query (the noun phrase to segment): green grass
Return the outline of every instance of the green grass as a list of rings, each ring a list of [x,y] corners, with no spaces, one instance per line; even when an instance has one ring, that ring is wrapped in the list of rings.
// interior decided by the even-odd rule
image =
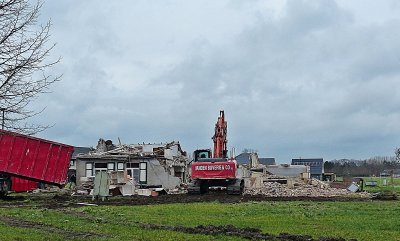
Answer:
[[[395,192],[400,193],[400,178],[382,177],[364,177],[366,178],[362,178],[366,181],[375,181],[377,182],[377,186],[375,187],[364,187],[365,190],[369,192],[376,192],[387,191],[391,191]]]
[[[239,227],[251,227],[258,228],[267,233],[277,234],[283,232],[298,234],[310,235],[316,238],[323,236],[339,236],[347,239],[354,238],[361,240],[399,240],[400,234],[399,228],[400,224],[400,201],[340,202],[315,202],[293,201],[291,202],[256,202],[232,204],[208,203],[175,204],[159,205],[135,206],[88,206],[77,208],[70,208],[69,211],[76,214],[67,214],[60,210],[33,208],[0,208],[0,215],[5,215],[21,219],[53,226],[61,230],[81,232],[93,232],[99,234],[94,240],[244,240],[239,238],[221,235],[217,236],[187,234],[173,231],[155,230],[148,230],[140,228],[136,222],[171,225],[181,225],[191,227],[199,225],[225,225],[229,224]],[[60,235],[43,231],[11,227],[0,223],[1,240],[63,240]]]

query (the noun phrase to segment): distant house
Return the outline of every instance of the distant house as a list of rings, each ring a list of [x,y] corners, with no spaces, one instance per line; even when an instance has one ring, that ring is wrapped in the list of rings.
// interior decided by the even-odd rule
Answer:
[[[385,169],[387,170],[382,170],[384,171],[380,173],[380,176],[385,177],[385,176],[387,177],[392,176],[393,173],[393,177],[397,178],[400,177],[400,169]]]
[[[246,166],[250,168],[260,168],[260,164],[258,156],[258,154],[254,152],[245,152],[235,157],[235,159],[238,165],[242,165]]]
[[[248,165],[250,164],[251,156],[252,153],[245,152],[243,153],[242,153],[235,157],[235,159],[237,163],[237,164],[242,165]]]
[[[275,158],[259,158],[257,153],[253,152],[244,152],[235,157],[237,164],[241,165],[245,165],[252,168],[258,168],[262,166],[272,165],[276,165],[276,163]]]
[[[297,159],[292,159],[292,165],[302,165],[309,166],[310,168],[310,174],[311,178],[315,178],[319,180],[322,180],[322,175],[324,172],[324,163],[323,158],[310,158],[302,159],[304,158],[301,158]]]

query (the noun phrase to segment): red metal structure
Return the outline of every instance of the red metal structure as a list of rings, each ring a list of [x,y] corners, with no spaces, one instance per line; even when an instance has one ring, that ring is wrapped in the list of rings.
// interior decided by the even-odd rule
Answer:
[[[12,183],[11,187],[11,191],[16,192],[24,192],[32,190],[38,188],[38,182],[12,176],[11,179],[11,183]]]
[[[12,189],[12,177],[16,178],[20,178],[35,182],[39,182],[56,185],[62,185],[66,183],[67,175],[69,164],[73,150],[72,146],[67,145],[29,136],[7,131],[0,130],[0,193],[5,193]]]
[[[214,144],[214,158],[226,158],[227,154],[227,123],[224,116],[224,111],[220,111],[220,116],[219,116],[216,124],[215,125],[215,133],[213,137],[212,137]]]
[[[189,184],[188,189],[189,194],[199,194],[207,192],[210,186],[222,186],[227,188],[227,194],[242,194],[244,187],[244,181],[236,176],[237,165],[235,159],[227,159],[227,123],[225,120],[224,111],[220,111],[220,115],[215,126],[215,132],[212,138],[214,143],[214,153],[213,157],[210,149],[203,149],[195,150],[193,154],[193,161],[191,167],[192,180]]]

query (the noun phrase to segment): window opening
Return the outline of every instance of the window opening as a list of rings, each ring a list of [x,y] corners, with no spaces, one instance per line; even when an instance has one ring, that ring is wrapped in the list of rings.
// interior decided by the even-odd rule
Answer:
[[[86,177],[91,177],[95,176],[93,174],[93,163],[86,163],[85,167],[86,173]]]

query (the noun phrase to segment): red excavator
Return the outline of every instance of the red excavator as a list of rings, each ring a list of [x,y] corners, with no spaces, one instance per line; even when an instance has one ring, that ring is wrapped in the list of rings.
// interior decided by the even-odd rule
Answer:
[[[224,111],[220,111],[220,115],[215,126],[215,133],[212,138],[214,143],[214,153],[213,157],[210,149],[203,149],[195,150],[193,154],[193,161],[191,167],[191,181],[188,186],[188,194],[202,194],[207,192],[210,187],[226,187],[227,193],[230,194],[242,194],[244,187],[244,180],[237,177],[237,162],[232,158],[228,159],[227,154],[228,154],[227,147],[227,123],[224,116]]]

